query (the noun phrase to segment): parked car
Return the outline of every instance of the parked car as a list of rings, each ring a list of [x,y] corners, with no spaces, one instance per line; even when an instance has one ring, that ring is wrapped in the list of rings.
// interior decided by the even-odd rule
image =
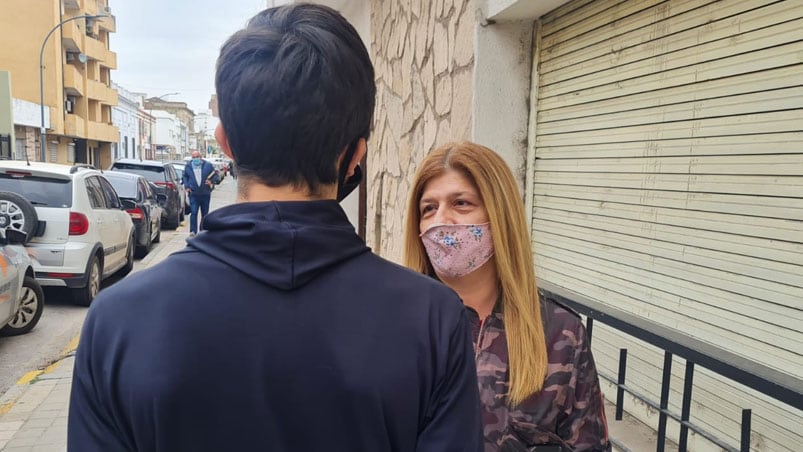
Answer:
[[[170,230],[178,228],[185,215],[184,210],[184,199],[182,195],[183,188],[172,163],[159,161],[128,159],[120,159],[111,164],[110,171],[118,171],[140,175],[156,186],[156,193],[166,195],[165,200],[162,205],[163,209],[162,225]]]
[[[218,157],[214,157],[209,160],[213,165],[218,172],[221,182],[227,174],[228,170],[228,163],[225,158]]]
[[[44,307],[44,294],[42,288],[35,278],[32,260],[23,246],[28,239],[27,234],[14,229],[5,229],[0,232],[0,288],[0,336],[12,336],[27,333],[35,327],[41,317]],[[27,201],[12,193],[0,192],[0,226],[7,225],[10,217],[15,214],[15,208]]]
[[[14,229],[25,232],[30,238],[27,249],[34,257],[35,276],[42,286],[58,286],[70,288],[76,303],[89,306],[100,288],[102,280],[114,274],[124,275],[132,271],[134,259],[134,225],[112,185],[101,172],[87,165],[72,166],[38,162],[12,161],[0,161],[0,190],[22,195],[7,198],[7,210],[12,213],[4,229]]]
[[[187,161],[171,161],[172,164],[177,174],[178,179],[179,183],[183,185],[183,175],[184,171]],[[184,214],[188,216],[191,212],[190,203],[187,197],[186,191],[182,188],[181,192],[183,207],[184,205]]]
[[[126,211],[130,215],[135,227],[135,236],[136,256],[141,258],[148,254],[151,249],[153,243],[159,243],[161,234],[161,221],[163,208],[159,205],[164,203],[165,195],[155,193],[155,187],[142,176],[123,172],[105,172],[105,176],[116,190]]]

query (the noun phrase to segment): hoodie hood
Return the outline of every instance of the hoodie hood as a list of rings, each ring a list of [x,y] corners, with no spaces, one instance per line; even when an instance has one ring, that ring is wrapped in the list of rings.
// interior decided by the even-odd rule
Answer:
[[[339,204],[333,200],[320,201],[266,202],[233,204],[216,210],[203,219],[204,231],[188,241],[189,247],[226,263],[244,273],[271,286],[284,290],[291,290],[304,285],[332,266],[371,250],[356,233]]]

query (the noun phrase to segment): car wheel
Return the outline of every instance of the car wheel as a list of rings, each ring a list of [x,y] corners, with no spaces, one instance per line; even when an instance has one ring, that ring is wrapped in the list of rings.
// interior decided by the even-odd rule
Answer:
[[[140,259],[147,255],[150,251],[152,247],[152,225],[151,230],[147,231],[146,237],[146,241],[145,245],[139,246],[136,247],[136,252],[135,257],[140,258]]]
[[[135,247],[133,234],[129,239],[127,246],[126,253],[126,263],[121,269],[117,271],[117,276],[122,277],[126,276],[128,274],[133,270],[134,264]],[[150,235],[149,238],[150,241]]]
[[[13,336],[27,333],[35,327],[41,317],[44,306],[44,294],[43,290],[38,282],[35,278],[26,276],[24,279],[21,295],[20,305],[14,318],[4,327],[0,331],[0,335],[5,336]]]
[[[180,225],[181,222],[180,217],[180,206],[176,211],[174,217],[171,221],[166,222],[165,226],[169,229],[177,229]]]
[[[74,301],[77,304],[84,306],[89,306],[99,291],[100,289],[102,275],[100,262],[97,255],[93,255],[88,266],[87,283],[85,287],[72,289]]]
[[[0,192],[0,228],[4,231],[7,229],[13,229],[27,234],[28,239],[32,238],[36,230],[38,223],[38,217],[34,206],[25,198],[13,192]]]

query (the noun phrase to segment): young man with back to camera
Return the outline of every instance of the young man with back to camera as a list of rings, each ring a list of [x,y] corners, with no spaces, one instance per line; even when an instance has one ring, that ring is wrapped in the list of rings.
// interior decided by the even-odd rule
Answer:
[[[150,269],[138,272],[100,293],[88,313],[76,358],[70,409],[68,447],[70,451],[218,451],[222,450],[475,452],[483,449],[476,375],[468,323],[458,296],[440,283],[379,258],[359,239],[338,202],[356,186],[371,124],[375,99],[374,73],[367,51],[353,27],[334,10],[321,6],[298,4],[264,10],[225,43],[218,58],[216,82],[221,123],[216,138],[238,169],[238,202],[212,212],[205,220],[206,232],[188,240],[188,246]],[[221,298],[220,287],[235,288]]]

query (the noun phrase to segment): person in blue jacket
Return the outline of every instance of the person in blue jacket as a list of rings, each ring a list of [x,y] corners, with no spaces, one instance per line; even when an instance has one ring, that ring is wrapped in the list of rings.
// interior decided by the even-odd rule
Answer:
[[[190,223],[190,235],[193,236],[199,231],[199,224],[198,211],[201,210],[201,220],[205,219],[209,210],[211,195],[215,185],[220,182],[219,176],[212,163],[202,159],[199,151],[193,151],[191,155],[192,159],[188,161],[183,172],[182,182],[187,193],[191,208]],[[203,229],[203,223],[201,223],[201,229]]]
[[[68,451],[101,451],[444,452],[481,452],[482,432],[478,387],[468,318],[457,294],[436,280],[385,260],[370,251],[338,203],[357,186],[373,118],[376,90],[370,56],[354,28],[337,11],[324,6],[294,3],[260,12],[223,44],[217,63],[216,83],[220,122],[215,135],[226,155],[233,159],[238,170],[236,203],[211,212],[204,220],[205,232],[189,239],[186,248],[100,292],[88,311],[75,360],[68,425]]]

